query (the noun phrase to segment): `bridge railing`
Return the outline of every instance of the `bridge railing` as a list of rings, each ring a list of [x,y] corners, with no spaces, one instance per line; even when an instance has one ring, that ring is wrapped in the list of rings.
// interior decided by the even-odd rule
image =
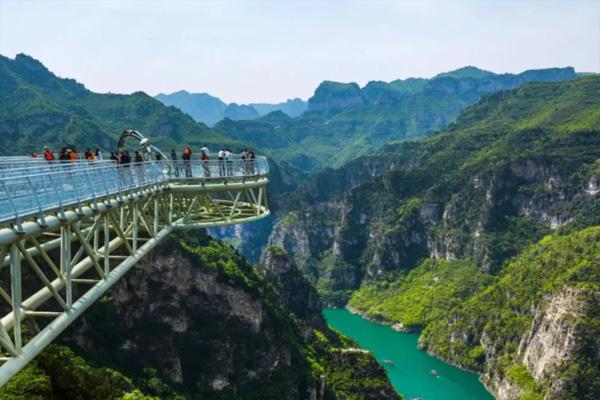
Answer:
[[[83,169],[89,169],[96,168],[100,166],[116,166],[115,162],[110,160],[90,161],[85,160],[65,161],[53,161],[49,162],[45,160],[41,162],[8,162],[5,160],[0,160],[0,178],[34,175],[44,172],[47,173],[65,171],[72,171]]]
[[[243,160],[239,158],[233,158],[221,160],[215,159],[210,159],[207,161],[196,160],[184,161],[180,160],[171,163],[172,167],[168,171],[169,180],[186,180],[190,179],[211,180],[233,179],[244,177],[260,177],[268,175],[269,169],[268,160],[264,157],[257,157],[252,160]]]
[[[65,207],[78,206],[85,202],[95,201],[96,199],[125,192],[130,189],[137,188],[166,181],[164,164],[149,162],[118,166],[114,164],[99,164],[91,168],[65,168],[58,171],[45,172],[39,169],[37,174],[11,177],[0,179],[0,224],[10,221],[15,221],[18,226],[20,219],[38,214],[41,221],[44,221],[44,213],[53,209],[60,210]]]
[[[257,178],[267,176],[269,169],[266,157],[257,157],[251,161],[232,157],[226,160],[211,159],[207,161],[193,160],[184,160],[174,161],[166,160],[118,165],[110,161],[50,162],[34,162],[26,167],[16,168],[0,168],[0,225],[13,221],[19,227],[21,219],[36,216],[44,223],[44,214],[50,211],[76,206],[98,199],[123,193],[131,189],[143,187],[147,185],[173,181],[185,182],[191,180],[203,181],[234,180],[246,178]]]

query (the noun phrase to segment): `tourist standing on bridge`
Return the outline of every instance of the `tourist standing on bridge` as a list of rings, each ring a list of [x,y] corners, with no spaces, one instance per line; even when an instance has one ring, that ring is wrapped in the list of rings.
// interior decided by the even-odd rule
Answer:
[[[201,148],[201,161],[204,171],[204,173],[205,177],[210,177],[209,160],[209,150],[207,146],[205,146]]]
[[[241,175],[245,175],[246,173],[246,165],[247,151],[246,149],[242,149],[240,153]]]
[[[95,158],[98,160],[103,160],[103,155],[99,148],[96,148],[95,151]]]
[[[119,158],[116,152],[111,152],[110,155],[110,160],[116,162],[114,163],[119,164]]]
[[[127,150],[126,150],[121,153],[120,162],[122,164],[126,167],[129,167],[130,161],[131,163],[131,158]]]
[[[55,160],[54,154],[52,152],[47,145],[46,147],[45,145],[44,153],[44,157],[46,161],[51,162]]]
[[[174,147],[171,152],[171,158],[173,162],[174,168],[175,177],[179,177],[179,169],[177,157],[176,150]]]
[[[67,152],[68,156],[70,161],[76,161],[78,158],[78,156],[75,150],[73,149],[68,149]]]
[[[220,150],[219,150],[217,155],[219,168],[219,172],[220,176],[225,176],[226,173],[225,168],[225,151],[226,150],[222,149]]]
[[[228,176],[232,176],[233,174],[233,167],[232,154],[230,149],[228,147],[225,151],[225,155],[227,170],[227,174]]]
[[[186,177],[191,178],[192,176],[191,166],[190,162],[192,154],[192,151],[190,147],[185,147],[182,154],[182,157],[184,164],[185,173]]]
[[[247,157],[248,171],[250,175],[254,175],[255,171],[255,155],[253,151],[251,150],[250,149],[247,153]]]
[[[144,175],[143,166],[141,165],[144,161],[142,155],[138,152],[140,151],[136,151],[135,154],[134,159],[135,169],[138,176],[138,178],[142,183],[144,180]]]
[[[94,161],[95,159],[95,157],[90,148],[88,148],[85,153],[86,160],[89,161]]]

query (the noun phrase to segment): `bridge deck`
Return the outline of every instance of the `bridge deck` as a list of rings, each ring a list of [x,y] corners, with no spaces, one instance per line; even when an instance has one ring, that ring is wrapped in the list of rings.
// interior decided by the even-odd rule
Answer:
[[[30,361],[142,258],[174,230],[220,226],[250,222],[269,215],[266,194],[269,170],[267,160],[261,156],[251,161],[234,158],[221,161],[212,156],[210,161],[150,161],[121,166],[109,161],[50,162],[22,157],[0,158],[0,279],[0,387]],[[36,331],[23,335],[22,326],[25,319],[34,319]]]
[[[208,183],[216,191],[221,184],[225,188],[229,185],[268,176],[268,161],[263,157],[258,157],[251,162],[238,159],[203,161],[180,161],[176,162],[156,161],[118,165],[110,161],[48,162],[44,160],[25,161],[21,159],[0,159],[0,225],[9,223],[20,224],[23,219],[34,216],[43,221],[45,213],[58,210],[62,212],[68,208],[79,207],[83,204],[125,194],[132,190],[154,185],[174,184],[184,186],[189,184],[202,185]]]

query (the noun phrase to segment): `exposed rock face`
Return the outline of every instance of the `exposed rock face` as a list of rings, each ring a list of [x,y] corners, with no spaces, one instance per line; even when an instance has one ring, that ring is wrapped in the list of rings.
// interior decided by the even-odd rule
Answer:
[[[365,102],[360,87],[355,83],[341,83],[326,81],[319,85],[315,92],[314,96],[309,99],[308,106],[308,111],[320,111],[339,110],[353,107],[362,106]]]
[[[521,339],[517,355],[517,362],[522,363],[535,381],[544,388],[544,399],[573,399],[572,380],[577,378],[564,373],[569,367],[578,362],[579,355],[592,351],[598,351],[598,338],[590,337],[594,333],[583,327],[583,321],[587,318],[592,318],[596,312],[590,311],[600,305],[600,292],[593,292],[571,287],[548,297],[535,313],[531,326]],[[484,374],[484,379],[498,400],[517,400],[524,394],[524,390],[515,381],[495,373],[496,351],[501,344],[489,341],[486,346],[486,358],[491,361],[487,366],[487,370]],[[600,393],[600,389],[596,384],[596,389],[590,386],[584,388],[588,391],[586,399],[596,398]],[[600,360],[600,353],[588,356]],[[593,347],[589,349],[591,342]]]
[[[173,242],[161,251],[149,255],[112,290],[110,302],[96,308],[96,314],[85,318],[84,329],[75,329],[74,338],[78,345],[91,352],[108,346],[119,350],[118,354],[110,354],[117,363],[142,368],[149,366],[156,368],[170,380],[193,390],[211,389],[215,391],[226,389],[233,394],[252,382],[269,381],[272,374],[277,374],[290,367],[293,357],[292,350],[275,329],[273,311],[265,311],[265,302],[254,289],[231,283],[217,271],[203,268]],[[107,321],[111,334],[109,338],[97,336],[92,330],[104,313],[111,315],[111,321]],[[295,397],[301,396],[298,387]]]
[[[525,365],[537,381],[550,376],[563,360],[573,357],[577,348],[578,334],[578,326],[572,322],[583,317],[585,313],[585,299],[579,289],[568,289],[551,297],[543,309],[537,312],[529,332],[522,340],[519,351]]]
[[[322,314],[322,305],[316,290],[308,282],[297,267],[293,260],[282,248],[275,246],[270,246],[263,254],[261,265],[266,278],[272,283],[280,294],[287,307],[292,312],[300,318],[309,322],[308,328],[311,330],[315,327],[323,330],[327,330],[326,323]]]
[[[333,352],[345,348],[346,342],[328,329],[321,314],[321,305],[316,292],[284,254],[274,249],[266,254],[263,267],[267,281],[229,247],[204,237],[192,240],[171,239],[147,256],[115,286],[108,297],[94,307],[69,331],[67,341],[105,365],[112,365],[137,377],[148,367],[156,369],[166,382],[176,384],[189,393],[201,394],[209,398],[317,400],[346,398],[337,393],[339,382],[328,382],[327,377],[347,368],[354,361],[340,358]],[[342,393],[354,393],[365,399],[397,399],[383,371],[370,354],[365,354],[360,375],[353,376],[354,387]],[[362,389],[361,379],[379,379],[380,385]],[[145,388],[152,394],[163,397],[164,393],[151,393],[157,388]],[[314,370],[316,363],[320,365],[321,377]],[[308,346],[318,338],[317,349]],[[298,320],[289,318],[292,312]],[[312,362],[306,357],[310,352]]]
[[[589,189],[594,184],[586,185],[577,192],[567,191],[563,182],[568,180],[569,173],[556,164],[542,163],[532,160],[524,160],[506,165],[487,173],[477,172],[442,203],[433,197],[411,202],[394,181],[394,175],[374,179],[367,185],[358,184],[346,194],[337,195],[332,191],[323,201],[309,203],[303,212],[294,211],[278,221],[269,239],[269,243],[283,246],[295,259],[307,276],[335,280],[335,286],[347,289],[357,289],[363,279],[373,279],[399,269],[410,269],[425,257],[450,260],[470,256],[485,270],[494,272],[499,269],[506,256],[492,252],[491,247],[497,244],[490,240],[490,231],[507,222],[506,218],[526,217],[542,233],[559,228],[574,220],[575,205],[594,201],[595,193]],[[514,242],[515,253],[521,244]],[[329,177],[333,185],[337,178]],[[401,209],[404,214],[400,215],[395,211]]]

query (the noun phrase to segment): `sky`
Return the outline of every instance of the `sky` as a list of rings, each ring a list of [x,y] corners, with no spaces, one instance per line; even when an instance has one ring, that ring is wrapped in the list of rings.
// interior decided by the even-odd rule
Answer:
[[[185,89],[190,92],[207,92],[227,102],[277,102],[296,97],[308,99],[322,80],[365,83],[371,80],[389,81],[411,77],[428,77],[467,65],[473,65],[496,72],[520,72],[527,69],[572,66],[578,71],[600,72],[600,0],[550,1],[480,1],[448,0],[426,1],[182,1],[102,1],[0,0],[0,54],[12,58],[19,53],[25,53],[39,60],[58,76],[76,79],[95,92],[129,93],[142,90],[152,95]]]

